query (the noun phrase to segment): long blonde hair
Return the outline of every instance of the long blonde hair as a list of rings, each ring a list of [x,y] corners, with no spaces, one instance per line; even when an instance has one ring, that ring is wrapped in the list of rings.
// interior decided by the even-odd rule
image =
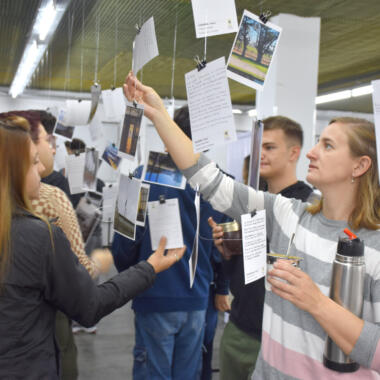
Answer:
[[[27,194],[26,183],[26,179],[27,173],[31,165],[30,144],[32,143],[29,132],[29,124],[26,119],[15,116],[10,116],[5,118],[0,118],[0,208],[1,212],[0,217],[0,286],[3,282],[6,269],[8,265],[11,246],[10,236],[12,216],[20,210],[26,210],[31,212],[32,208]]]
[[[353,157],[369,156],[372,162],[370,167],[363,175],[356,179],[359,183],[356,204],[348,220],[349,225],[355,230],[362,228],[376,230],[380,228],[380,192],[378,172],[378,164],[377,160],[375,131],[374,124],[364,119],[348,117],[333,118],[329,124],[336,123],[344,125],[347,135],[350,152]],[[308,207],[308,211],[312,214],[316,214],[322,210],[323,202],[323,196],[320,200]]]

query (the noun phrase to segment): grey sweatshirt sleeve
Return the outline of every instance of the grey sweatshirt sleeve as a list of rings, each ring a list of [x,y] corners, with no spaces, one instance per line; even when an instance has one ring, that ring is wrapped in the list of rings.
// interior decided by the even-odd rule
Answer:
[[[231,217],[240,221],[240,216],[255,209],[260,210],[264,208],[264,193],[253,189],[241,183],[235,181],[230,177],[224,174],[216,167],[215,163],[211,162],[206,156],[201,155],[197,163],[193,166],[183,171],[183,172],[191,186],[194,188],[199,184],[201,193],[205,200],[209,201],[213,208]]]
[[[72,252],[68,241],[60,229],[53,225],[54,250],[49,252],[50,240],[45,247],[48,251],[46,255],[44,273],[44,298],[71,318],[86,326],[91,326],[98,322],[101,318],[122,306],[134,297],[148,288],[153,284],[155,277],[154,269],[148,262],[144,261],[122,272],[103,284],[96,286],[86,270],[78,261],[77,257]]]

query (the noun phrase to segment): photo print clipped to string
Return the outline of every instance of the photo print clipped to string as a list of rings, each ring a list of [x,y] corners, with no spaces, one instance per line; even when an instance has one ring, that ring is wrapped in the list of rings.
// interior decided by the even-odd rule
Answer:
[[[144,111],[144,107],[134,102],[133,103],[127,102],[121,134],[120,142],[119,147],[119,151],[118,156],[132,160],[136,157],[137,145],[140,133],[143,115]]]
[[[156,36],[155,29],[154,18],[150,17],[141,27],[138,25],[136,25],[137,33],[133,45],[132,71],[136,75],[143,66],[159,54]]]
[[[143,183],[142,182],[141,186],[138,203],[138,208],[136,220],[136,225],[141,226],[145,226],[145,223],[147,211],[148,201],[149,197],[150,185]]]
[[[148,202],[148,215],[150,231],[151,244],[153,251],[158,248],[160,238],[163,236],[167,238],[166,249],[180,248],[184,246],[181,221],[179,207],[178,198],[166,199],[162,196],[160,200]]]
[[[238,25],[236,11],[235,0],[191,0],[196,34],[197,38],[209,37],[222,34],[232,33],[238,31]]]
[[[159,152],[149,151],[147,161],[143,168],[142,179],[145,182],[152,183],[164,186],[177,188],[180,189],[184,189],[186,185],[186,179],[182,173],[177,167],[173,161],[169,154]]]
[[[262,90],[264,85],[265,80],[270,71],[271,64],[278,44],[282,28],[267,21],[266,17],[262,15],[261,18],[253,14],[245,9],[233,44],[227,64],[227,73],[228,77],[242,84],[257,90]]]
[[[380,102],[380,80],[375,80],[377,81],[372,81],[373,93],[372,97],[373,103],[374,116],[375,130],[377,145],[376,143],[377,151],[377,159],[379,163],[380,155]],[[380,165],[378,165],[379,179],[380,182]]]
[[[93,148],[86,148],[85,155],[85,162],[83,176],[83,190],[87,191],[96,192],[97,174],[99,167],[99,152]]]
[[[66,116],[66,109],[60,109],[58,113],[58,114],[55,126],[53,131],[53,135],[58,137],[64,140],[68,140],[71,141],[73,137],[74,131],[75,126],[73,125],[68,124]]]
[[[189,266],[190,286],[190,288],[192,288],[195,278],[198,259],[199,234],[200,216],[200,197],[199,184],[197,184],[195,190],[195,196],[194,203],[196,215],[196,232],[193,244],[192,252],[188,262]]]
[[[195,153],[202,152],[215,146],[236,140],[236,131],[232,111],[232,107],[224,57],[221,57],[203,66],[185,74],[186,89],[187,93],[192,138],[194,151]]]
[[[257,280],[265,276],[266,272],[266,214],[265,210],[261,210],[245,214],[241,216],[242,235],[243,255],[244,272],[245,284],[248,284]]]
[[[135,178],[131,174],[127,175],[121,174],[120,177],[118,192],[118,196],[116,204],[114,219],[114,231],[132,240],[135,240],[136,222],[138,210],[138,204],[141,186],[141,181]]]
[[[106,147],[102,155],[102,160],[115,170],[117,170],[120,164],[121,159],[118,155],[118,149],[114,143],[109,143]]]

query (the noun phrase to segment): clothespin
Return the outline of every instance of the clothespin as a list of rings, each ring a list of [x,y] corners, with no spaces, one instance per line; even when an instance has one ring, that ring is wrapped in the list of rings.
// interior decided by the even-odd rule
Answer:
[[[207,63],[205,59],[201,61],[198,55],[194,57],[195,62],[197,63],[197,67],[198,71],[203,70],[201,69],[205,68]]]
[[[257,212],[256,213],[256,209],[254,209],[251,213],[251,218],[255,217]]]
[[[136,22],[135,27],[136,30],[138,35],[141,31],[141,28]]]
[[[132,102],[134,107],[137,108],[137,103],[134,99],[133,102]]]
[[[164,204],[166,201],[165,195],[163,194],[162,193],[159,197],[159,202],[160,204]]]
[[[264,24],[266,24],[268,20],[272,13],[270,13],[272,12],[268,10],[264,12],[259,16],[259,18]]]

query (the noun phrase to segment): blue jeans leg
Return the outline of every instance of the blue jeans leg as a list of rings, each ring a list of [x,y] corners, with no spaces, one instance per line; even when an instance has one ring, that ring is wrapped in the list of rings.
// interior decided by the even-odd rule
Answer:
[[[136,331],[138,330],[142,339],[146,352],[146,365],[149,380],[197,380],[201,363],[201,352],[204,330],[205,311],[192,311],[187,312],[147,313],[136,312]],[[137,376],[135,380],[141,380]]]
[[[136,321],[136,316],[135,319],[135,344],[133,352],[134,361],[133,364],[133,380],[149,380],[147,365],[147,354],[142,335],[140,326]]]

